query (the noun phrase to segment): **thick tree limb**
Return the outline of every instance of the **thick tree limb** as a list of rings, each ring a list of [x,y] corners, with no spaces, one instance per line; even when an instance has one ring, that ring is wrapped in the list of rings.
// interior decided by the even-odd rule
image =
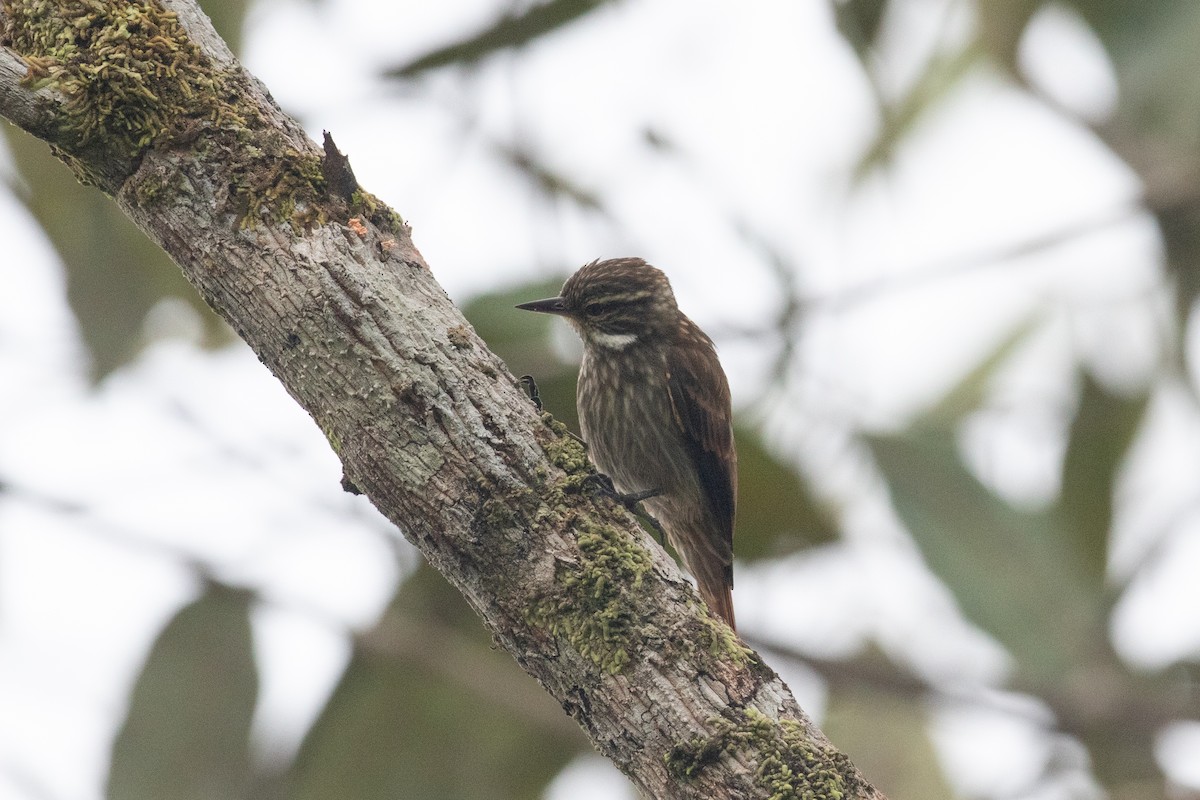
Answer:
[[[84,182],[97,185],[174,258],[207,301],[236,329],[319,425],[344,463],[346,474],[468,599],[500,643],[580,724],[600,750],[651,797],[882,798],[804,716],[781,679],[703,608],[672,562],[622,509],[586,490],[589,468],[582,447],[532,406],[502,362],[488,350],[438,286],[399,217],[363,191],[329,191],[320,150],[234,60],[191,0],[156,2],[4,0],[0,5],[0,113],[48,142]]]

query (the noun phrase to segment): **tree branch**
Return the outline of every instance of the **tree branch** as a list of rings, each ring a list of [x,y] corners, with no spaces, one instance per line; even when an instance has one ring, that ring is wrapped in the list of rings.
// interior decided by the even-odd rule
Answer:
[[[8,119],[19,127],[43,139],[49,134],[48,126],[54,116],[49,110],[62,105],[63,98],[48,87],[33,89],[23,84],[30,65],[6,48],[0,48],[0,108]]]
[[[467,598],[502,646],[575,718],[598,748],[651,797],[882,798],[804,716],[781,679],[705,610],[672,562],[619,506],[586,490],[589,467],[583,448],[524,398],[504,364],[488,350],[437,284],[399,217],[362,189],[347,198],[327,188],[320,150],[235,61],[191,0],[60,3],[6,0],[0,5],[0,113],[48,142],[84,182],[97,185],[172,256],[209,304],[234,327],[321,428],[344,464],[346,475]]]

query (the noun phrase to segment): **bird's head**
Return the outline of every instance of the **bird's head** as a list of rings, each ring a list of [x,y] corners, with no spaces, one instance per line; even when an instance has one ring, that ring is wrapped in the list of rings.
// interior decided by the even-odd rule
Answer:
[[[620,351],[634,345],[670,335],[677,328],[679,311],[669,282],[665,274],[639,258],[620,258],[588,263],[566,281],[559,296],[517,305],[519,309],[564,316],[579,333],[588,347]]]

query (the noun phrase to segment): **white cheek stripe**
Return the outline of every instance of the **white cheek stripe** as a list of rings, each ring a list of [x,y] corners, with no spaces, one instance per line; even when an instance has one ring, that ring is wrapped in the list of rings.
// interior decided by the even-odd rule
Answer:
[[[591,334],[591,338],[594,343],[604,347],[616,350],[622,350],[636,342],[638,338],[636,334],[629,333],[625,334],[617,334],[598,332]]]

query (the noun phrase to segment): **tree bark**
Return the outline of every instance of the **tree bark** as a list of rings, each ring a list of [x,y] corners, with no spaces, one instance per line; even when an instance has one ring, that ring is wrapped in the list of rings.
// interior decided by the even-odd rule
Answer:
[[[47,4],[37,0],[0,1],[0,114],[47,142],[84,182],[99,186],[176,261],[210,305],[228,321],[315,420],[341,459],[347,476],[466,597],[501,645],[556,698],[595,743],[647,796],[666,798],[883,798],[805,716],[780,678],[705,609],[672,562],[625,511],[591,487],[586,453],[549,415],[541,415],[439,287],[399,217],[349,179],[274,103],[262,85],[244,72],[191,0],[117,0]]]

